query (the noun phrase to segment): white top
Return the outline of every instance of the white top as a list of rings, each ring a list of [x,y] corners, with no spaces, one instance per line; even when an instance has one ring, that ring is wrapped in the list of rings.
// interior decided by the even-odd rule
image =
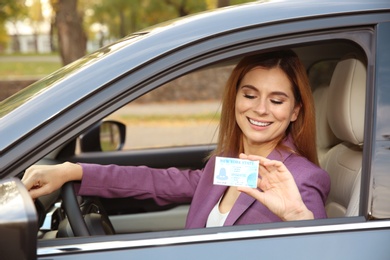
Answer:
[[[220,200],[221,202],[222,196],[217,203],[211,211],[209,215],[207,220],[206,227],[218,227],[223,226],[226,219],[230,211],[226,213],[221,213],[219,210]]]

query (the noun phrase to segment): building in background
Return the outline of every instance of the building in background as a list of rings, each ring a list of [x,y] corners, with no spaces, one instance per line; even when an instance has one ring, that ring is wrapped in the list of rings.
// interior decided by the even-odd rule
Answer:
[[[34,30],[29,24],[19,21],[15,23],[6,22],[6,27],[9,37],[10,41],[6,49],[6,53],[48,53],[52,52],[50,37],[50,24],[44,23],[43,22],[38,25],[39,26],[38,30]]]

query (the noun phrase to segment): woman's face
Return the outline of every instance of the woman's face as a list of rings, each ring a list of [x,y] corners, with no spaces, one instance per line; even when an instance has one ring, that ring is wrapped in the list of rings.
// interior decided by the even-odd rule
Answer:
[[[290,123],[296,120],[299,112],[300,106],[295,106],[295,101],[292,89],[292,85],[285,73],[280,68],[267,69],[260,67],[255,67],[244,76],[238,88],[236,99],[235,110],[236,121],[243,133],[244,153],[256,153],[260,147],[263,152],[269,153],[276,145],[285,132]]]

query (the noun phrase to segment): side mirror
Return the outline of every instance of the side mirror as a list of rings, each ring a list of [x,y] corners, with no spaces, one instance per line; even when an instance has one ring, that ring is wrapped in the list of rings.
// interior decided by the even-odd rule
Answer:
[[[37,241],[38,223],[36,210],[33,201],[24,186],[19,179],[15,178],[0,180],[0,245],[1,259],[36,259],[37,255]]]
[[[80,136],[80,148],[82,152],[88,152],[111,151],[117,151],[122,149],[125,143],[126,126],[120,122],[108,120],[108,121],[99,122],[93,126]]]

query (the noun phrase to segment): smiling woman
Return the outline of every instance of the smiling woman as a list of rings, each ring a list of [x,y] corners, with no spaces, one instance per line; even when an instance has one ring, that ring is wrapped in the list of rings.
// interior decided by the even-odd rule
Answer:
[[[294,52],[288,50],[246,57],[237,65],[228,81],[223,98],[224,106],[222,110],[220,132],[216,154],[220,153],[231,156],[247,151],[250,142],[254,143],[253,147],[256,147],[256,143],[260,143],[263,147],[261,156],[267,156],[274,147],[280,146],[282,141],[289,133],[292,137],[298,153],[304,156],[314,163],[318,165],[316,145],[314,103],[309,82],[304,66]],[[261,120],[268,124],[266,127],[260,127],[252,122]],[[248,151],[249,154],[259,154],[259,149],[255,151]],[[237,119],[237,125],[232,123],[229,118]],[[255,138],[254,135],[262,136],[263,140]]]
[[[258,154],[266,157],[280,141],[289,125],[297,119],[301,104],[297,104],[294,98],[293,89],[289,80],[284,72],[278,68],[265,68],[259,67],[253,69],[246,74],[240,82],[237,93],[236,102],[236,117],[237,123],[243,133],[243,147],[247,154]],[[254,151],[248,147],[257,147]],[[266,148],[261,144],[267,144]],[[261,150],[261,155],[257,150]]]

